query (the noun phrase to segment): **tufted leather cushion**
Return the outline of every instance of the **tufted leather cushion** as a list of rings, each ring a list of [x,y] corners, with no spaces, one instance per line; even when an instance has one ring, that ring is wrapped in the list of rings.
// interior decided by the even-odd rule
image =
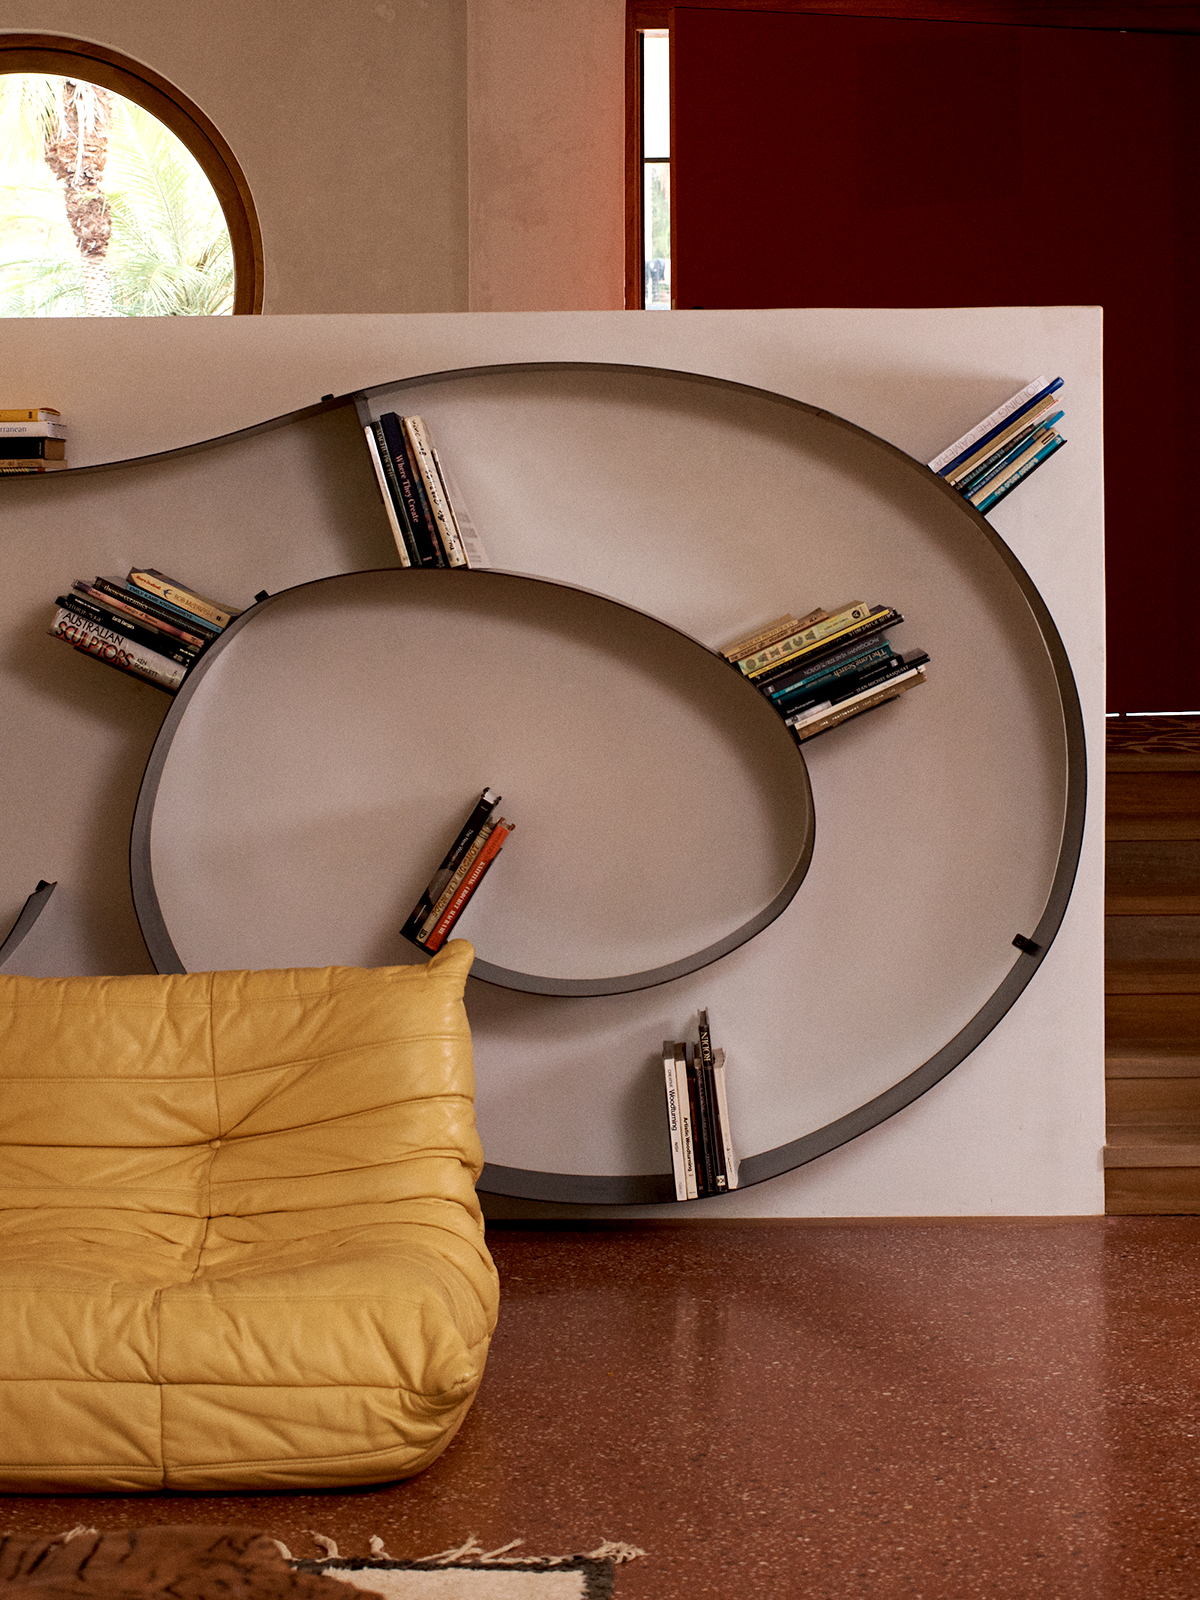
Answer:
[[[497,1286],[473,1186],[483,1160],[474,1125],[472,1053],[461,995],[474,951],[457,939],[424,967],[307,969],[149,977],[0,980],[0,1490],[25,1492],[323,1486],[376,1482],[418,1472],[442,1451],[462,1421],[480,1381],[496,1310]]]

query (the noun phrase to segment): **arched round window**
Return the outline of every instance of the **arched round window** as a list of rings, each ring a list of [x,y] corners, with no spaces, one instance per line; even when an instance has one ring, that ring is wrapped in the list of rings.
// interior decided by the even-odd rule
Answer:
[[[235,158],[214,125],[174,87],[141,65],[82,41],[0,34],[0,316],[122,316],[217,315],[262,311],[261,238],[247,183]]]

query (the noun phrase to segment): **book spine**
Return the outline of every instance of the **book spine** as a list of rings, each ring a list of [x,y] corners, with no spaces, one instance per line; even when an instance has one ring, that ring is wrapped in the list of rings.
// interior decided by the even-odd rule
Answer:
[[[831,670],[815,674],[769,697],[785,717],[798,709],[809,699],[818,700],[834,688],[857,681],[868,673],[885,668],[901,658],[886,644],[862,652]]]
[[[703,1076],[696,1053],[691,1047],[685,1045],[685,1059],[697,1173],[698,1193],[702,1198],[716,1193],[715,1177],[711,1164],[711,1137],[704,1094]]]
[[[203,646],[219,636],[220,630],[195,618],[185,616],[176,609],[154,599],[148,594],[113,581],[97,577],[93,584],[78,584],[87,593],[94,593],[106,603],[112,603],[137,618],[146,616],[170,633],[188,642]]]
[[[794,727],[824,714],[830,709],[846,701],[868,693],[928,662],[928,654],[921,653],[908,659],[898,656],[893,659],[893,664],[863,676],[861,681],[848,685],[840,686],[840,692],[828,694],[821,702],[800,709],[785,718],[789,725]]]
[[[27,420],[25,421],[0,421],[0,452],[2,452],[4,441],[10,438],[42,438],[65,439],[67,432],[66,425],[60,422]]]
[[[1007,418],[985,435],[970,451],[965,451],[953,460],[939,475],[945,477],[966,461],[982,446],[990,445],[1015,422],[1036,410],[1047,396],[1055,393],[1062,385],[1062,378],[1057,378],[1042,392],[1018,407]]]
[[[975,505],[990,492],[996,485],[1027,460],[1033,457],[1057,436],[1052,424],[1033,430],[1030,436],[1021,440],[988,462],[985,468],[959,487],[959,491]]]
[[[176,585],[172,582],[148,570],[133,569],[129,574],[129,582],[151,594],[159,597],[186,614],[196,616],[213,624],[223,630],[238,612],[225,609]]]
[[[1061,436],[1057,435],[1033,460],[1028,462],[1006,479],[976,508],[985,513],[1002,500],[1027,477],[1062,447],[1068,441]]]
[[[482,879],[491,866],[514,826],[501,818],[491,831],[473,866],[426,942],[426,948],[433,952],[441,948],[456,921],[466,907]]]
[[[12,460],[65,460],[65,441],[44,435],[24,436],[13,436],[6,434],[0,437],[0,458]]]
[[[0,410],[0,423],[21,422],[59,421],[62,415],[53,408],[8,408]]]
[[[1051,425],[1065,414],[1060,407],[1056,411],[1057,399],[1053,398],[1041,401],[1030,411],[1005,428],[992,440],[974,452],[957,466],[943,474],[947,482],[961,490],[966,482],[987,470],[989,465],[1021,440],[1029,438],[1038,427]]]
[[[725,1053],[722,1048],[714,1052],[713,1072],[721,1130],[727,1187],[731,1190],[738,1188],[738,1164],[732,1148],[725,1071]]]
[[[422,479],[437,528],[437,532],[449,566],[453,568],[467,567],[467,558],[444,493],[429,437],[423,419],[417,416],[405,416],[402,420],[407,439],[412,448],[413,458]]]
[[[838,648],[815,664],[803,663],[760,681],[758,686],[772,699],[776,700],[805,687],[815,680],[831,674],[835,667],[846,666],[851,668],[867,654],[879,652],[890,653],[892,648],[888,640],[868,638]]]
[[[0,455],[0,473],[11,476],[26,475],[38,475],[68,469],[68,463],[64,460],[45,460],[25,458],[6,458]]]
[[[418,932],[472,843],[502,798],[488,788],[482,792],[470,815],[441,862],[432,879],[403,926],[401,931],[403,936],[415,941]]]
[[[686,1171],[683,1151],[682,1132],[679,1104],[679,1090],[675,1072],[674,1045],[670,1040],[663,1044],[663,1064],[669,1132],[676,1199],[681,1202],[687,1199]]]
[[[696,1158],[696,1149],[686,1063],[686,1050],[682,1044],[675,1043],[673,1047],[681,1125],[684,1158],[686,1199],[697,1199],[700,1193]]]
[[[196,647],[184,644],[139,623],[80,594],[73,592],[56,598],[57,605],[77,616],[83,621],[97,624],[171,660],[187,668],[194,662],[198,654]]]
[[[926,681],[926,668],[915,668],[911,676],[906,674],[862,696],[857,696],[810,719],[791,726],[794,737],[799,744],[864,712],[898,697],[909,689]]]
[[[419,473],[414,468],[399,416],[392,411],[381,416],[379,421],[414,536],[421,567],[444,567],[446,563],[437,535],[437,531]]]
[[[184,678],[184,669],[157,652],[146,649],[110,630],[84,620],[58,606],[48,631],[81,651],[172,691],[178,688]]]
[[[434,903],[417,933],[417,942],[424,944],[449,906],[455,895],[485,847],[496,824],[489,820],[485,822],[466,850],[462,859]]]
[[[714,1058],[707,1012],[702,1009],[698,1014],[698,1052],[710,1137],[710,1157],[716,1192],[725,1192],[728,1186],[724,1157],[724,1146],[714,1076]]]
[[[1012,396],[985,418],[929,462],[930,469],[941,474],[947,466],[957,465],[957,458],[963,458],[982,443],[986,436],[1012,417],[1021,406],[1038,398],[1052,381],[1041,375]]]
[[[811,672],[818,671],[818,663],[824,666],[835,651],[852,644],[861,645],[862,641],[902,622],[904,618],[894,610],[882,607],[870,614],[866,620],[852,626],[845,632],[809,646],[790,657],[756,673],[752,680],[758,687],[777,682],[787,673],[802,667]]]
[[[380,452],[373,425],[364,428],[364,435],[386,514],[389,522],[402,567],[410,568],[413,564],[397,510],[398,503],[393,496]]]
[[[490,567],[491,562],[472,516],[467,508],[458,484],[443,463],[438,452],[434,449],[433,454],[453,519],[458,530],[467,558],[468,567],[474,569]]]
[[[856,603],[754,654],[740,659],[736,665],[744,675],[754,677],[783,660],[827,639],[866,619],[871,609],[864,604]]]
[[[804,628],[825,619],[826,613],[819,609],[802,619],[788,615],[780,618],[754,633],[739,639],[721,649],[720,654],[733,664],[793,634],[801,632]]]

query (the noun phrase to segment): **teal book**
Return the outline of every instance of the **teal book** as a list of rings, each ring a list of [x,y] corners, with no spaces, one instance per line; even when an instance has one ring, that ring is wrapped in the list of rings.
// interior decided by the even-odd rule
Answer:
[[[981,502],[977,508],[981,513],[985,513],[1010,493],[1013,489],[1067,442],[1061,435],[1055,435],[1051,442],[1031,460],[999,484],[991,495]]]

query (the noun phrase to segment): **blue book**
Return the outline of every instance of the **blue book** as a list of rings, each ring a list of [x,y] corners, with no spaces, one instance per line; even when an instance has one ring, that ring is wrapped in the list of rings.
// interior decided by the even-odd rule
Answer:
[[[1039,466],[1067,442],[1061,435],[1056,435],[1036,456],[998,485],[994,492],[976,508],[984,513],[1000,501]]]
[[[1025,451],[1039,431],[1052,429],[1066,414],[1060,409],[1036,424],[1032,424],[994,456],[981,463],[972,473],[958,482],[955,486],[964,496],[970,496]]]
[[[1055,392],[1063,386],[1063,378],[1056,377],[1021,405],[1009,412],[990,430],[972,442],[952,459],[938,469],[940,475],[944,477],[990,440],[1009,427],[1020,417],[1035,407],[1050,394]]]

